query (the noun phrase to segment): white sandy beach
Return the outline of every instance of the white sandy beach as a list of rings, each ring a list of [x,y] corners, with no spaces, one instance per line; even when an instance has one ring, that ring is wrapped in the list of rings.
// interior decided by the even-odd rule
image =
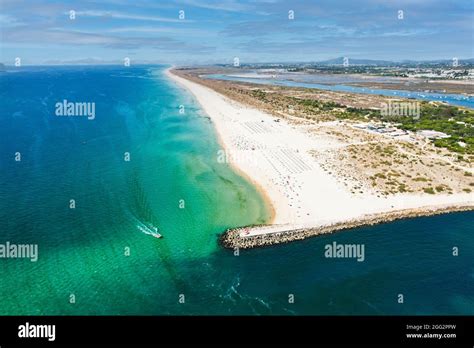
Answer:
[[[275,117],[255,109],[244,106],[229,99],[206,87],[177,76],[167,71],[169,77],[191,92],[211,119],[234,166],[244,173],[264,191],[274,209],[273,227],[251,229],[245,236],[291,229],[317,227],[362,218],[367,215],[419,208],[428,209],[461,205],[474,207],[474,195],[470,193],[444,194],[397,194],[385,197],[377,197],[376,193],[366,192],[362,195],[354,195],[330,173],[324,171],[315,157],[307,152],[338,145],[310,135],[304,128],[291,125],[282,119],[277,122]]]

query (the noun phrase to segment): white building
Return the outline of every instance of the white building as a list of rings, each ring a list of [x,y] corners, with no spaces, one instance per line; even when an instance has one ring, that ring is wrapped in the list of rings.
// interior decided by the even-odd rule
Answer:
[[[417,134],[429,139],[439,139],[450,138],[450,135],[448,135],[442,132],[431,130],[422,130],[417,132]]]

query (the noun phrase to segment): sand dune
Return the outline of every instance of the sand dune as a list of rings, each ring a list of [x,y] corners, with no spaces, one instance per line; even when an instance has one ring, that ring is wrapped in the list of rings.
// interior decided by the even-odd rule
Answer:
[[[175,75],[167,71],[169,77],[192,93],[213,122],[232,165],[247,176],[259,187],[263,190],[274,210],[274,216],[271,224],[278,226],[267,228],[254,228],[244,233],[242,237],[266,233],[274,233],[282,230],[317,227],[362,218],[368,215],[420,208],[446,207],[460,205],[474,207],[473,195],[469,193],[443,194],[430,195],[426,194],[401,193],[381,198],[366,188],[363,195],[353,195],[333,173],[329,173],[323,170],[315,157],[308,152],[333,146],[328,139],[312,137],[304,127],[291,125],[282,119],[277,121],[275,117],[258,110],[244,106],[217,93],[209,88]]]

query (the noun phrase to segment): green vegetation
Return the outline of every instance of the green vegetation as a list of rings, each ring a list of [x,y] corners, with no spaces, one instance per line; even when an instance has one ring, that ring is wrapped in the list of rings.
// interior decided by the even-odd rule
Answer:
[[[451,137],[444,139],[438,139],[433,141],[435,146],[442,147],[461,154],[474,154],[474,110],[466,109],[454,106],[439,104],[432,104],[424,101],[420,103],[420,117],[416,118],[408,116],[396,116],[390,117],[390,122],[397,123],[398,128],[409,131],[432,130],[445,133]],[[367,120],[382,121],[386,120],[378,110],[348,107],[331,102],[330,103],[304,99],[299,101],[301,105],[311,108],[313,112],[319,110],[328,111],[332,109],[336,117],[340,119]],[[464,146],[460,145],[464,142]]]
[[[287,108],[290,104],[302,117],[309,118],[328,116],[343,120],[348,119],[362,121],[389,121],[397,124],[397,127],[404,130],[415,132],[423,130],[432,130],[445,133],[450,136],[449,138],[433,140],[435,146],[441,148],[446,148],[459,154],[459,160],[465,160],[463,155],[474,155],[474,110],[438,103],[432,103],[424,101],[416,101],[420,103],[420,117],[404,116],[392,116],[388,119],[382,115],[381,110],[365,108],[359,108],[349,107],[335,102],[289,96],[284,97],[284,101],[273,97],[271,93],[266,92],[260,89],[254,89],[249,93],[258,100],[265,102],[270,102],[283,108]],[[390,155],[393,149],[384,149],[385,154]]]
[[[251,93],[252,96],[260,100],[265,101],[266,99],[266,93],[259,89],[255,89],[257,90],[252,90]]]
[[[426,102],[421,103],[421,115],[419,120],[415,120],[407,117],[401,119],[402,126],[400,128],[414,131],[426,129],[443,132],[451,136],[445,139],[439,139],[434,141],[435,146],[448,148],[449,150],[463,154],[465,153],[470,154],[474,154],[474,110],[463,109],[455,106],[439,105],[433,105]],[[465,147],[462,147],[459,142],[466,143]]]
[[[426,193],[431,194],[435,194],[435,192],[432,187],[428,187],[426,188],[425,188],[422,190]]]

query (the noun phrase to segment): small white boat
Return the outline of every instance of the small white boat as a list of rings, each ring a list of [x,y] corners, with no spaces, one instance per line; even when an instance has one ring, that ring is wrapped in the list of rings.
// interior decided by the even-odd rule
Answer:
[[[159,233],[158,232],[158,228],[152,225],[143,227],[139,225],[137,225],[137,228],[144,233],[152,236],[156,238],[162,238],[163,236]]]
[[[152,225],[151,223],[148,227],[148,228],[152,230],[151,235],[156,238],[162,238],[162,236],[159,232],[158,234],[158,229],[157,227]]]

